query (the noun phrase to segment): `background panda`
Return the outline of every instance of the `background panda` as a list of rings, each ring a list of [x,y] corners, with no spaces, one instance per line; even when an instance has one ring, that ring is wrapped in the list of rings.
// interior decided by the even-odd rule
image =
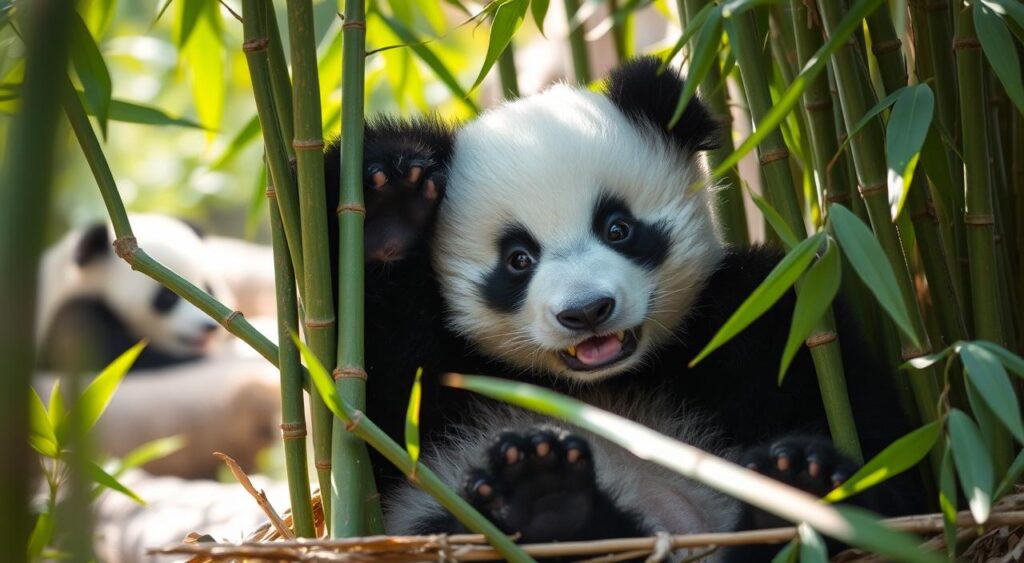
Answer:
[[[225,333],[218,324],[197,308],[151,278],[135,271],[113,252],[113,230],[104,222],[71,231],[45,254],[41,267],[41,284],[37,340],[40,344],[39,368],[66,371],[70,368],[89,370],[101,369],[142,338],[150,342],[135,363],[135,368],[157,368],[195,360],[210,355],[224,341]],[[141,246],[156,259],[217,298],[232,303],[231,293],[222,278],[210,267],[204,240],[194,227],[178,219],[159,215],[133,215],[133,230]]]
[[[690,103],[676,128],[666,129],[683,84],[670,72],[657,74],[658,60],[641,58],[612,73],[604,94],[562,86],[500,106],[455,130],[435,121],[406,122],[384,119],[371,124],[365,135],[368,413],[396,439],[402,435],[405,393],[417,366],[425,368],[422,429],[433,451],[431,463],[500,526],[527,542],[648,534],[656,530],[708,531],[760,525],[761,516],[560,424],[479,401],[438,385],[438,374],[449,371],[498,375],[547,385],[735,459],[820,495],[854,469],[831,446],[814,370],[806,350],[796,358],[781,388],[774,380],[793,305],[791,295],[726,346],[690,370],[685,366],[781,258],[774,249],[726,249],[717,236],[706,191],[687,189],[704,174],[697,153],[714,145],[717,124],[698,101]],[[883,375],[844,334],[845,360],[852,403],[866,455],[874,454],[906,429]],[[394,485],[399,477],[379,462],[392,533],[454,531],[459,526],[428,498]],[[891,514],[912,510],[915,500],[902,483],[889,489],[875,508]],[[338,186],[338,148],[327,155],[327,186]],[[337,192],[329,189],[329,210],[337,204]]]

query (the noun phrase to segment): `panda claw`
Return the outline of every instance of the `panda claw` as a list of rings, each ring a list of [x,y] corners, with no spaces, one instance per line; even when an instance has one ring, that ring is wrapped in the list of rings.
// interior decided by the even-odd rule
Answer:
[[[406,180],[411,184],[415,184],[419,180],[421,176],[423,171],[423,167],[419,165],[411,165],[406,175]]]
[[[373,183],[373,187],[379,190],[383,188],[388,182],[388,177],[384,171],[380,170],[376,170],[371,173],[371,178]]]
[[[438,199],[439,193],[438,187],[432,178],[425,181],[423,192],[424,196],[427,200],[432,201]]]

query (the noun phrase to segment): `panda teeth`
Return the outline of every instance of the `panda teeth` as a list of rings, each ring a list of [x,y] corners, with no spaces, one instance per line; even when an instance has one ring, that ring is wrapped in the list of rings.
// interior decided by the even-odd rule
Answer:
[[[576,355],[576,346],[569,346],[567,349],[568,354],[573,357],[577,356]]]
[[[625,331],[618,331],[615,335],[617,339],[622,343],[625,339],[626,335]]]

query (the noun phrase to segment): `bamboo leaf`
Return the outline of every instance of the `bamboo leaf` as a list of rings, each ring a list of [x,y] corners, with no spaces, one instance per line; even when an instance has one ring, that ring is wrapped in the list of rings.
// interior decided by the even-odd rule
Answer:
[[[197,114],[202,125],[212,131],[218,129],[223,113],[226,87],[225,82],[226,73],[224,57],[224,50],[220,37],[220,15],[218,2],[199,1],[201,12],[200,17],[189,35],[187,43],[184,48],[186,63],[191,75],[191,85]]]
[[[788,338],[784,350],[778,374],[778,383],[781,385],[790,364],[803,343],[811,333],[815,326],[829,308],[838,291],[841,278],[841,262],[836,244],[829,239],[826,239],[826,251],[806,273],[798,293]]]
[[[41,399],[35,389],[30,389],[29,410],[29,440],[32,447],[43,456],[53,459],[58,458],[59,450],[56,434],[45,407]]]
[[[787,250],[792,248],[799,244],[799,240],[796,235],[785,220],[773,206],[763,197],[747,187],[747,194],[762,213],[765,219],[782,242]]]
[[[964,343],[960,350],[960,356],[968,378],[992,412],[1014,436],[1020,442],[1024,443],[1024,424],[1022,424],[1020,409],[1013,386],[1002,364],[996,356],[984,348],[970,343]]]
[[[164,126],[178,126],[192,128],[203,129],[203,126],[191,120],[172,117],[159,108],[112,98],[109,108],[108,120],[130,123]],[[95,110],[87,104],[86,110],[89,115],[95,115]]]
[[[795,538],[789,542],[775,555],[771,561],[771,563],[798,563],[800,551],[799,552],[800,542],[799,538]]]
[[[804,272],[812,260],[825,235],[818,233],[795,246],[768,275],[765,279],[739,307],[717,332],[711,340],[688,365],[692,367],[747,327],[775,304]]]
[[[1024,450],[1021,450],[1016,457],[1000,483],[993,498],[997,499],[1001,498],[1015,487],[1017,481],[1024,472]]]
[[[973,341],[973,345],[980,347],[984,349],[997,357],[1003,365],[1005,367],[1020,377],[1024,377],[1024,359],[1003,347],[988,341],[979,340]]]
[[[960,478],[961,487],[968,501],[971,513],[979,525],[986,522],[990,513],[993,483],[993,470],[990,454],[984,446],[978,427],[966,414],[957,409],[952,409],[947,421],[955,465]]]
[[[475,90],[482,82],[501,54],[505,49],[522,23],[530,0],[512,0],[497,6],[492,24],[488,47],[481,70],[470,91]]]
[[[739,162],[743,157],[753,149],[788,116],[800,99],[805,89],[825,68],[832,55],[845,45],[854,32],[862,27],[863,19],[882,4],[882,0],[858,0],[847,12],[835,31],[815,54],[811,56],[808,62],[795,78],[789,88],[782,94],[766,117],[756,124],[754,132],[731,154],[724,159],[711,173],[712,178],[720,177]]]
[[[73,67],[83,87],[85,105],[96,118],[104,138],[106,135],[108,118],[110,111],[112,92],[112,87],[110,75],[97,44],[85,23],[80,17],[76,16],[72,28],[70,53]]]
[[[122,354],[98,374],[83,391],[76,403],[75,408],[80,410],[80,421],[84,433],[92,429],[109,404],[118,386],[146,345],[145,341],[137,344]]]
[[[124,471],[140,467],[152,461],[166,457],[176,452],[184,447],[187,442],[185,435],[175,435],[149,441],[133,449],[121,459],[118,468],[114,473],[114,477],[119,477]]]
[[[1017,0],[979,0],[995,13],[1000,15],[1011,30],[1017,37],[1019,42],[1024,43],[1024,6]]]
[[[422,61],[430,67],[441,82],[447,86],[453,97],[461,102],[476,115],[481,109],[469,97],[468,93],[463,89],[453,74],[436,54],[411,31],[396,20],[382,14],[378,14],[383,21],[389,26],[394,33],[406,43],[409,48],[413,50]]]
[[[63,433],[63,427],[66,417],[66,411],[64,407],[63,398],[60,383],[60,378],[54,381],[49,398],[48,417],[56,435],[58,444],[62,443]]]
[[[827,502],[838,502],[868,489],[913,467],[928,455],[941,434],[941,421],[934,421],[899,438],[870,460],[845,482],[825,496]]]
[[[851,141],[851,139],[880,114],[894,104],[904,93],[911,86],[905,86],[889,94],[879,101],[867,111],[848,133],[842,143],[837,150],[837,154],[843,150]]]
[[[719,10],[715,3],[709,2],[694,15],[687,23],[680,36],[676,41],[672,48],[662,57],[662,63],[658,71],[663,72],[669,63],[682,49],[696,33],[702,29],[712,10]]]
[[[335,386],[333,379],[326,369],[316,356],[294,333],[292,337],[306,365],[312,382],[321,398],[332,413],[346,423],[351,421],[350,411],[343,401]]]
[[[722,28],[722,15],[721,8],[716,8],[710,12],[706,21],[700,27],[700,33],[690,59],[687,79],[684,83],[683,89],[675,107],[673,114],[667,126],[670,129],[674,127],[682,116],[687,106],[696,93],[697,88],[717,59],[721,40]]]
[[[419,426],[422,391],[422,366],[417,369],[408,404],[405,426],[405,435],[406,449],[412,461],[414,474],[418,462],[420,451],[420,424]]]
[[[934,107],[934,95],[927,84],[918,84],[902,89],[903,93],[896,102],[887,124],[885,145],[888,170],[888,189],[891,217],[895,220],[902,211],[923,144],[930,128]]]
[[[184,49],[193,32],[198,24],[206,0],[179,0],[181,8],[176,28],[176,42],[179,50]],[[158,14],[157,19],[159,19],[170,4],[172,0],[168,0],[168,2]]]
[[[983,51],[993,70],[1010,99],[1014,102],[1019,112],[1024,113],[1024,83],[1022,79],[1020,63],[1012,37],[1004,22],[986,3],[978,1],[973,3],[973,13],[975,30]]]
[[[917,345],[921,342],[910,321],[909,310],[900,293],[894,272],[881,246],[868,227],[849,210],[839,204],[831,204],[829,208],[829,221],[844,253],[858,275],[900,329]]]
[[[43,551],[51,542],[55,526],[55,521],[53,515],[53,507],[48,503],[44,511],[38,515],[29,540],[28,551],[30,561],[37,561]]]
[[[893,560],[931,562],[940,561],[933,554],[918,548],[918,541],[909,535],[891,530],[877,522],[877,516],[856,507],[835,507],[823,504],[805,493],[782,486],[778,482],[658,433],[631,420],[596,408],[548,389],[515,381],[507,381],[491,377],[451,375],[444,381],[447,386],[464,389],[564,420],[617,444],[641,458],[655,463],[793,522],[805,521],[819,532],[887,556]]]
[[[530,6],[532,17],[538,29],[542,36],[546,37],[544,30],[544,23],[549,7],[550,0],[531,0]]]
[[[89,1],[80,3],[79,9],[82,14],[83,19],[92,33],[95,37],[102,38],[112,21],[117,9],[118,0],[87,0]]]
[[[435,0],[417,0],[416,4],[419,12],[430,25],[434,33],[439,35],[444,33],[446,28],[445,16],[440,4]],[[399,0],[400,3],[408,0]],[[392,0],[391,5],[396,4]]]
[[[958,342],[938,352],[923,356],[913,358],[900,365],[900,369],[904,369],[911,368],[919,370],[927,369],[942,360],[949,357],[950,354],[959,350],[960,343]]]
[[[90,476],[95,483],[102,486],[118,492],[128,497],[139,504],[145,506],[146,502],[131,490],[122,484],[115,478],[94,462],[89,461],[87,466]]]
[[[813,528],[806,523],[800,523],[797,527],[798,536],[800,540],[800,563],[826,563],[828,560],[828,555],[824,540]]]
[[[952,445],[947,441],[940,467],[939,484],[939,503],[944,523],[944,534],[950,559],[954,560],[956,548],[956,523],[958,510],[957,503],[958,497],[956,485],[956,478],[952,455]]]

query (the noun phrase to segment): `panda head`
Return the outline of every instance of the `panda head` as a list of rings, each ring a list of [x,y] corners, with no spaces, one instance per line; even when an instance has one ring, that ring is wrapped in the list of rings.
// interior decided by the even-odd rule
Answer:
[[[92,292],[116,315],[132,334],[148,340],[148,346],[174,357],[188,358],[206,355],[225,339],[225,332],[203,312],[146,275],[132,270],[128,263],[116,256],[112,248],[113,232],[107,224],[96,224],[83,230],[74,249],[73,256],[83,285],[93,288]],[[172,217],[157,215],[132,215],[132,227],[140,248],[159,262],[231,307],[231,296],[225,281],[215,274],[207,258],[204,242],[199,232],[194,226]]]
[[[658,75],[656,59],[639,59],[613,73],[603,94],[561,85],[488,111],[457,132],[446,196],[439,209],[437,242],[433,258],[449,309],[452,328],[468,337],[483,351],[525,370],[539,370],[582,382],[595,381],[634,369],[670,337],[687,313],[723,252],[711,217],[707,191],[690,188],[705,175],[697,153],[712,146],[717,124],[696,100],[690,103],[675,129],[666,130],[683,84],[670,70]]]

